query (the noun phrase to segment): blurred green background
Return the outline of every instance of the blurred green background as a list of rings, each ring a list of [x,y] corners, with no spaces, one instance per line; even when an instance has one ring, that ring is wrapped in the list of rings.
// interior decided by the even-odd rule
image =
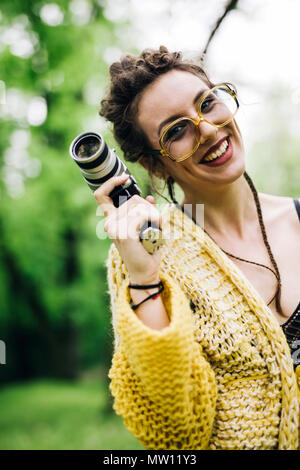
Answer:
[[[103,60],[104,51],[116,42],[113,24],[103,16],[103,7],[96,0],[84,3],[64,1],[52,4],[36,1],[15,0],[1,5],[1,33],[0,78],[6,88],[2,90],[0,140],[1,201],[0,215],[0,338],[6,345],[6,363],[0,366],[0,449],[95,449],[142,448],[124,427],[121,419],[114,414],[108,390],[107,372],[111,361],[113,337],[110,321],[109,301],[105,264],[110,239],[99,240],[96,235],[97,216],[95,199],[69,155],[69,145],[78,133],[91,128],[102,129],[103,125],[97,115],[108,72],[108,64]]]
[[[124,51],[140,49],[134,33],[129,41],[124,41],[124,30],[135,32],[134,22],[140,26],[139,16],[130,15],[135,1],[116,2],[115,14],[108,2],[93,0],[64,0],[56,3],[30,0],[12,0],[0,3],[0,241],[0,350],[6,354],[5,364],[0,364],[0,449],[143,449],[137,440],[125,429],[122,419],[113,413],[107,374],[111,361],[113,340],[105,266],[110,240],[96,238],[96,228],[99,218],[96,213],[96,201],[68,154],[70,143],[78,133],[88,130],[97,130],[104,133],[109,145],[115,146],[108,127],[96,113],[107,84],[109,64]],[[247,146],[248,169],[259,191],[299,198],[299,130],[299,84],[291,80],[289,86],[275,79],[270,87],[253,88],[258,95],[265,98],[255,114],[251,106],[241,111],[241,119],[248,113],[247,129],[250,136]],[[251,84],[251,75],[247,80],[241,70],[231,67],[232,80],[244,91],[244,105],[257,100],[246,96]],[[128,165],[145,194],[151,193],[147,176],[142,168]],[[160,3],[172,19],[172,8],[180,3],[166,0]],[[166,37],[153,38],[152,48],[162,43],[170,47]],[[215,1],[211,3],[211,17],[216,18],[219,10]],[[219,66],[225,77],[226,67]],[[199,0],[200,7],[208,3]],[[218,72],[212,62],[212,72]],[[180,1],[185,8],[189,2]]]

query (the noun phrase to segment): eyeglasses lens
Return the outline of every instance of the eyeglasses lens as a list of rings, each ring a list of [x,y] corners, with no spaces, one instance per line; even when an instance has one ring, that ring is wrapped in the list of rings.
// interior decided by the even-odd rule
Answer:
[[[169,129],[164,137],[163,144],[166,150],[173,158],[177,159],[183,156],[188,154],[196,148],[198,144],[198,139],[199,131],[191,120],[187,119],[183,119],[176,123]]]

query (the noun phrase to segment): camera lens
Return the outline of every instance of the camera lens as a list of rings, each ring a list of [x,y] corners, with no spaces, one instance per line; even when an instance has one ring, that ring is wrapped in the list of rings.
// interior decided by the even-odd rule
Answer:
[[[81,159],[90,157],[95,154],[99,150],[100,146],[100,144],[99,139],[94,136],[91,135],[81,139],[75,146],[75,147],[74,151],[77,157]]]
[[[83,133],[78,136],[71,144],[71,154],[74,159],[81,169],[92,170],[103,163],[110,154],[108,147],[105,142],[103,138],[99,134],[93,133]]]
[[[77,164],[84,179],[93,192],[100,186],[111,178],[126,173],[130,176],[124,183],[115,187],[109,195],[113,201],[116,208],[135,194],[140,195],[141,192],[134,178],[129,172],[126,166],[117,155],[114,149],[110,149],[101,135],[95,132],[86,132],[77,136],[71,144],[69,149],[71,157]]]
[[[101,135],[93,132],[88,132],[79,135],[72,143],[70,147],[70,152],[72,157],[76,162],[80,168],[82,175],[90,188],[94,191],[103,183],[112,177],[120,175],[124,172],[127,172],[127,168],[117,156],[114,150],[110,149]],[[128,187],[131,183],[130,179],[124,183],[123,187]]]

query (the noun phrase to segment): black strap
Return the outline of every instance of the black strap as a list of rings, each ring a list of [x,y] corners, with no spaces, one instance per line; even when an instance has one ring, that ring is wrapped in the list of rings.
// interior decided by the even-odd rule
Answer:
[[[298,216],[298,217],[300,221],[300,203],[298,199],[294,199],[293,198],[294,202]]]
[[[160,289],[155,293],[149,296],[139,303],[135,305],[133,303],[131,298],[129,303],[132,309],[135,310],[142,304],[148,300],[159,295],[160,293],[164,291],[164,285],[162,284]]]
[[[160,287],[164,284],[162,282],[161,280],[158,284],[146,285],[141,285],[129,284],[129,287],[135,289],[142,289],[142,290],[151,288]]]

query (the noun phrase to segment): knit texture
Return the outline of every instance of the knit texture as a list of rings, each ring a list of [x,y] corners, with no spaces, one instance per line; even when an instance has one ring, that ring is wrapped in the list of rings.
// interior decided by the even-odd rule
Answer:
[[[108,284],[111,301],[114,353],[109,374],[111,392],[114,398],[114,409],[124,420],[126,426],[146,449],[230,449],[299,449],[299,390],[297,385],[300,375],[299,367],[295,374],[288,344],[278,322],[259,294],[238,268],[199,226],[174,205],[167,204],[162,212],[165,243],[161,250],[160,277],[165,286],[162,298],[171,323],[160,331],[149,329],[129,306],[130,297],[128,272],[114,244],[111,245],[107,262]]]

